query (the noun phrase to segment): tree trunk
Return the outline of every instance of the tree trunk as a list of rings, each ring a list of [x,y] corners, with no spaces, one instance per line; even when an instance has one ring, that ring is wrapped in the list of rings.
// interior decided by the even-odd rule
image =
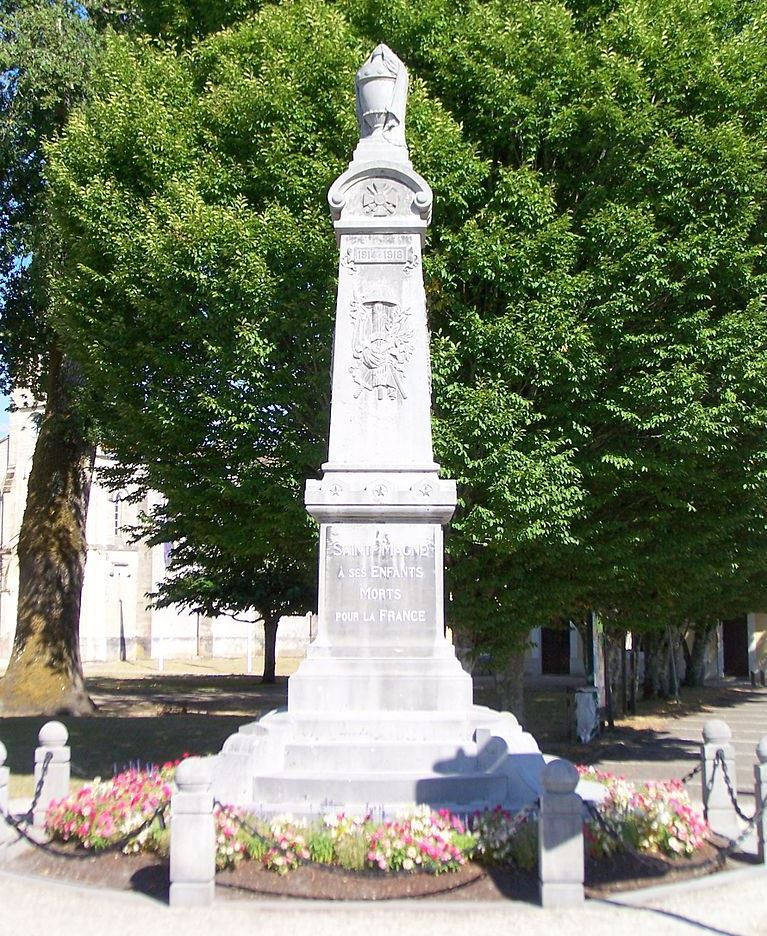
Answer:
[[[667,698],[669,694],[669,657],[670,647],[666,630],[659,632],[653,632],[643,635],[643,646],[645,653],[645,666],[644,695],[645,699],[654,698]]]
[[[262,683],[269,684],[275,683],[276,656],[276,642],[279,617],[267,614],[264,616],[264,667],[262,679]]]
[[[525,653],[523,649],[509,652],[503,660],[497,659],[494,677],[499,709],[511,712],[522,725],[524,717],[524,686],[523,682]]]
[[[15,639],[7,672],[0,682],[0,714],[5,715],[76,715],[92,713],[95,708],[85,689],[79,646],[79,615],[87,545],[85,530],[94,454],[86,439],[83,424],[73,410],[71,392],[75,378],[75,368],[55,349],[51,355],[46,404],[29,476],[27,500],[18,542],[19,594]]]
[[[705,669],[707,649],[710,636],[716,623],[712,622],[707,624],[696,624],[693,631],[693,643],[687,659],[687,665],[684,682],[685,687],[702,687],[705,682]]]

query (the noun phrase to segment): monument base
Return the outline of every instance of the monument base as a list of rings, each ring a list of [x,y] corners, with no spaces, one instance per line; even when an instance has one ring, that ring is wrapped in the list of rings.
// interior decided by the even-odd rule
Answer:
[[[327,657],[321,646],[305,660],[289,682],[289,709],[272,711],[258,721],[245,725],[226,741],[218,757],[214,777],[214,794],[220,801],[245,807],[263,815],[287,812],[305,817],[336,812],[390,816],[417,803],[464,813],[499,806],[515,811],[539,797],[539,775],[546,762],[533,737],[522,729],[513,714],[473,705],[471,679],[459,664],[447,640],[431,658]]]

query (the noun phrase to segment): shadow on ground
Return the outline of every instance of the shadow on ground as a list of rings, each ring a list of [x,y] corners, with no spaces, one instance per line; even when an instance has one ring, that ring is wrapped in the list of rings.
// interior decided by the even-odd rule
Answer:
[[[264,685],[255,677],[231,676],[159,676],[139,679],[113,679],[101,677],[86,680],[88,689],[99,708],[95,716],[74,718],[64,717],[60,719],[69,729],[73,778],[89,779],[95,776],[107,777],[130,765],[158,764],[179,758],[186,753],[203,755],[217,753],[228,736],[236,732],[239,726],[285,704],[288,680],[280,677],[274,685]],[[39,729],[48,719],[44,717],[10,717],[0,719],[0,737],[8,751],[7,765],[13,774],[31,774]]]
[[[255,676],[206,674],[202,675],[153,674],[138,678],[88,677],[87,686],[99,708],[96,716],[62,719],[69,729],[72,752],[73,777],[84,779],[109,775],[131,764],[163,763],[187,753],[204,755],[218,752],[225,740],[243,724],[287,703],[287,677],[278,677],[276,684],[265,685]],[[689,760],[691,768],[698,758],[698,744],[670,736],[674,719],[756,701],[767,701],[767,689],[738,685],[684,691],[682,704],[663,703],[643,704],[636,720],[621,720],[617,726],[586,746],[568,742],[567,688],[556,683],[536,686],[527,690],[524,727],[534,735],[542,750],[581,763],[639,761],[660,763]],[[38,731],[47,718],[0,718],[0,738],[8,748],[8,764],[13,774],[30,776]],[[498,703],[492,680],[482,676],[474,678],[476,702],[496,708]]]

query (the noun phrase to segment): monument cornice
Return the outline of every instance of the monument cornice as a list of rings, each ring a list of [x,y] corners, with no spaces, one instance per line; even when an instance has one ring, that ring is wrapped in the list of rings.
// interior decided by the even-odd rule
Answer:
[[[436,523],[444,525],[450,521],[455,510],[455,503],[433,504],[363,502],[346,504],[334,502],[323,502],[311,503],[307,501],[305,505],[308,513],[320,523],[358,522],[381,523],[403,522]]]
[[[431,220],[433,193],[428,183],[405,162],[394,159],[377,159],[360,162],[352,162],[349,167],[331,186],[328,193],[328,201],[337,239],[346,234],[418,233],[422,239]],[[414,194],[407,214],[398,213],[383,217],[372,217],[359,213],[348,211],[348,195],[351,190],[367,181],[388,180],[400,183]]]

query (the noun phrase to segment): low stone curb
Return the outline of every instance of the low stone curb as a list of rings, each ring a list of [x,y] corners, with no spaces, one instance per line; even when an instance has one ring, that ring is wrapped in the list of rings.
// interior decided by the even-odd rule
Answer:
[[[707,888],[714,884],[730,884],[767,875],[767,866],[751,866],[666,884],[613,893],[602,897],[586,897],[586,903],[622,906],[640,906],[670,897]],[[385,905],[394,908],[432,907],[438,903],[456,910],[482,907],[482,911],[507,912],[510,904],[522,904],[543,911],[542,907],[529,901],[517,901],[509,898],[502,900],[451,900],[448,906],[435,895],[414,898],[390,899],[381,902],[368,900],[337,900],[307,899],[299,897],[279,897],[279,904],[290,909],[309,912],[340,907],[357,910]],[[136,898],[149,901],[155,906],[169,906],[155,898],[140,892],[102,885],[78,883],[64,879],[32,874],[6,866],[0,869],[0,880],[8,878],[34,885],[42,881],[57,887],[86,894],[96,892],[129,900]],[[242,903],[255,907],[274,908],[276,900],[229,896],[221,906]],[[33,847],[26,843],[22,843],[28,848]]]
[[[767,876],[767,866],[762,865],[729,870],[662,885],[656,885],[623,892],[618,892],[599,898],[587,898],[593,902],[609,903],[630,906],[637,906],[670,896],[691,892],[710,887],[714,884],[736,883],[743,880],[761,876]]]

